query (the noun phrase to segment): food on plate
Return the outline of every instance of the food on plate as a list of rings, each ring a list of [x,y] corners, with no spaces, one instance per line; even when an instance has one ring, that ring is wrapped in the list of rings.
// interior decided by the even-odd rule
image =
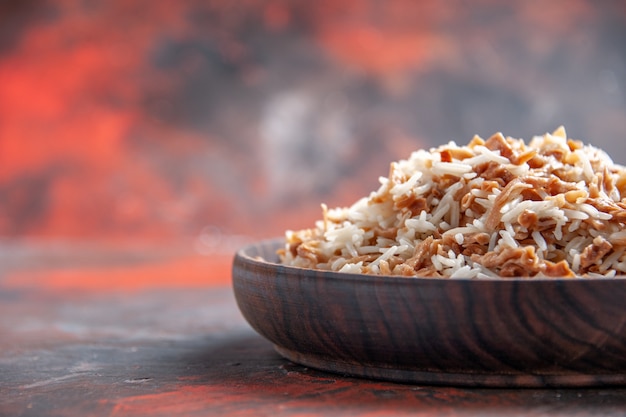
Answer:
[[[452,142],[429,150],[417,150],[407,159],[391,163],[388,177],[380,177],[380,188],[347,207],[329,209],[322,203],[322,218],[310,229],[286,232],[285,247],[279,251],[280,263],[291,266],[343,272],[414,277],[469,278],[502,277],[612,277],[626,273],[626,168],[613,162],[605,151],[577,140],[568,139],[564,128],[560,127],[556,131],[532,138],[529,143],[497,133],[485,140],[476,135],[465,147]]]

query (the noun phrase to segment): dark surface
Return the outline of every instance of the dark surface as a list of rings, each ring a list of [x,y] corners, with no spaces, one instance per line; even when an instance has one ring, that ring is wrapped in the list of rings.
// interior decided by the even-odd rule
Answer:
[[[258,260],[258,256],[272,261],[281,242],[264,241],[240,251],[234,261],[233,279],[236,298],[243,314],[253,327],[277,345],[282,355],[296,362],[320,369],[405,382],[478,386],[584,386],[626,383],[626,312],[623,301],[626,297],[626,279],[556,279],[417,279],[328,272],[287,267]]]
[[[81,252],[75,248],[73,255],[57,253],[37,262],[37,251],[14,250],[15,260],[9,269],[6,262],[0,265],[0,416],[205,416],[209,415],[264,416],[362,415],[481,416],[489,415],[536,416],[622,416],[626,411],[626,388],[608,387],[565,389],[477,389],[403,384],[355,378],[320,372],[290,362],[280,357],[269,343],[250,328],[239,313],[230,287],[218,284],[226,279],[225,272],[209,267],[199,270],[207,277],[203,288],[187,275],[173,273],[168,281],[158,280],[148,267],[162,265],[154,257],[108,256],[97,258],[95,249],[89,251],[89,261],[76,259]],[[98,286],[98,274],[114,277],[122,264],[144,272],[144,287],[130,286],[112,278],[108,287]],[[58,281],[59,270],[69,269],[91,283],[91,288],[82,282]],[[26,279],[31,268],[36,265],[37,285]]]

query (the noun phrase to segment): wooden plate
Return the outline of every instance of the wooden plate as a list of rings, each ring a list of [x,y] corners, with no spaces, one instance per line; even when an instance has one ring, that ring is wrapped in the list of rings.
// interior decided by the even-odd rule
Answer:
[[[236,299],[242,314],[255,330],[274,344],[277,351],[289,360],[317,369],[356,376],[413,383],[477,386],[537,387],[542,386],[587,386],[607,384],[626,384],[626,278],[596,279],[579,278],[545,279],[442,279],[389,277],[317,271],[279,265],[276,253],[283,240],[272,240],[245,247],[236,254],[233,265],[233,282]]]

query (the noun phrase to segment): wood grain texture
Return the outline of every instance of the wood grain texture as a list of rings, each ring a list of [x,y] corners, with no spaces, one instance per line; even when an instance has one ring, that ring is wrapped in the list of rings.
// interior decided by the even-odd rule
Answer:
[[[248,247],[237,253],[233,265],[234,292],[241,312],[254,329],[275,344],[277,351],[292,361],[319,369],[359,376],[417,383],[446,384],[477,386],[589,386],[607,384],[626,384],[626,282],[625,278],[607,279],[505,279],[500,280],[438,279],[414,279],[333,273],[288,267],[259,260],[258,256],[276,262],[277,241],[267,241]]]

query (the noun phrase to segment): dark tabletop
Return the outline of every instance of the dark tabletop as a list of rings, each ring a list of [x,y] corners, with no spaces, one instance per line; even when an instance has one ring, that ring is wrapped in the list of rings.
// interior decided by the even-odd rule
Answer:
[[[0,416],[180,416],[235,415],[273,416],[356,415],[378,416],[391,415],[464,416],[505,415],[554,416],[626,416],[626,387],[607,387],[564,389],[479,389],[410,385],[361,379],[321,372],[288,362],[277,354],[270,343],[255,333],[240,315],[229,284],[229,255],[221,258],[185,257],[179,253],[166,256],[152,248],[143,255],[137,249],[130,254],[95,248],[79,250],[56,249],[55,253],[22,245],[10,251],[5,246],[0,271]],[[127,278],[132,276],[142,278],[132,284]],[[110,286],[102,285],[106,276]]]

